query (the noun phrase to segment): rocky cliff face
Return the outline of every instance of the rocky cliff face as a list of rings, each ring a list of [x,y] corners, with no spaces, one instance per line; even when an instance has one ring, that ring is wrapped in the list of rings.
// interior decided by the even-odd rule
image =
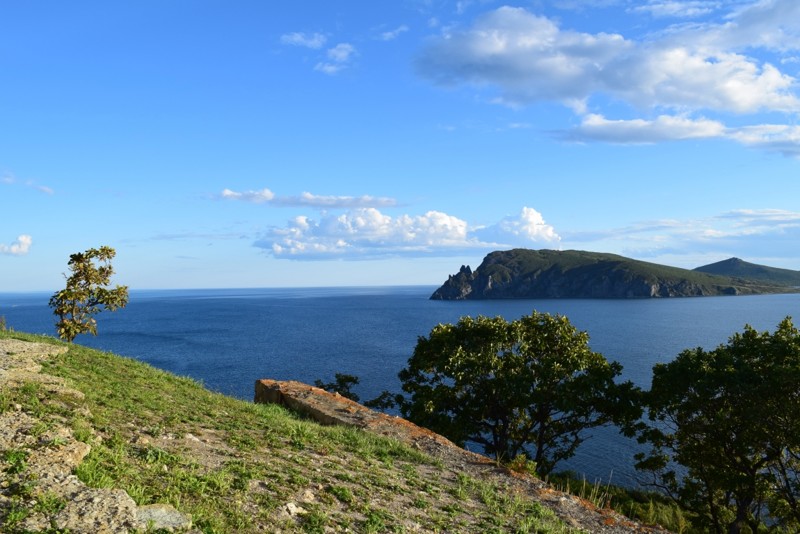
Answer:
[[[771,292],[743,281],[714,277],[699,278],[690,274],[686,277],[679,276],[682,269],[664,268],[665,274],[659,273],[658,269],[641,267],[644,263],[616,256],[570,251],[562,254],[556,251],[508,251],[491,253],[482,264],[473,272],[469,266],[462,266],[459,272],[451,276],[430,298],[436,300],[542,298],[650,298],[749,294]]]

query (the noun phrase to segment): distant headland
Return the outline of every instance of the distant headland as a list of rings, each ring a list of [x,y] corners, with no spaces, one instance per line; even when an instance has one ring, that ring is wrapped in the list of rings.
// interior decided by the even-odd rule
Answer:
[[[469,266],[462,266],[459,272],[451,276],[430,298],[434,300],[463,300],[533,298],[649,298],[789,293],[800,292],[800,272],[748,263],[736,257],[690,270],[641,261],[613,254],[571,250],[563,251],[547,250],[514,249],[489,253],[474,272]]]

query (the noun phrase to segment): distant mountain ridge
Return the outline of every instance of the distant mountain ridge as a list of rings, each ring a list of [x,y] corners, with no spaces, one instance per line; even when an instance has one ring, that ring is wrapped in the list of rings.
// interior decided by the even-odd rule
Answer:
[[[496,251],[487,255],[475,272],[465,265],[432,294],[431,299],[440,300],[537,298],[650,298],[780,293],[795,292],[800,284],[800,272],[755,265],[733,259],[690,270],[636,260],[613,254],[571,250],[566,251],[515,249],[506,251]]]
[[[771,267],[750,263],[734,257],[729,259],[707,265],[693,269],[696,271],[725,276],[748,279],[800,287],[800,271]]]

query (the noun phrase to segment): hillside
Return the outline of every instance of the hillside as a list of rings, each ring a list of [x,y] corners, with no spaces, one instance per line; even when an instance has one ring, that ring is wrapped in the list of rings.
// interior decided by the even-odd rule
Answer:
[[[772,267],[750,263],[737,258],[731,258],[729,259],[699,267],[693,270],[700,272],[731,277],[741,278],[796,287],[800,287],[800,271],[796,271]]]
[[[487,255],[475,272],[465,265],[432,294],[431,299],[438,300],[530,298],[649,298],[754,294],[791,292],[791,287],[769,280],[725,276],[649,263],[612,254],[572,250],[568,251],[515,249],[493,252]]]
[[[515,532],[563,533],[581,530],[619,534],[651,531],[609,511],[599,511],[587,501],[552,490],[534,476],[510,473],[487,461],[470,461],[470,453],[448,454],[448,448],[415,449],[394,440],[352,428],[320,425],[276,405],[253,404],[210,392],[194,381],[160,371],[140,362],[43,337],[0,331],[0,486],[0,531],[11,533],[36,531],[81,532],[185,531],[200,532]]]

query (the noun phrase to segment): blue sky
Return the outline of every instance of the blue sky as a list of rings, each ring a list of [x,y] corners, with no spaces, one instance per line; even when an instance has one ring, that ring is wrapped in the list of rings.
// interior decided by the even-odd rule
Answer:
[[[115,281],[137,288],[244,287],[439,284],[464,263],[476,267],[488,251],[518,247],[603,251],[683,267],[694,267],[734,256],[759,263],[800,270],[800,3],[795,0],[731,1],[681,0],[577,0],[516,2],[415,0],[294,2],[173,0],[123,2],[35,0],[0,4],[0,292],[59,289],[69,254],[105,244],[117,250]]]

